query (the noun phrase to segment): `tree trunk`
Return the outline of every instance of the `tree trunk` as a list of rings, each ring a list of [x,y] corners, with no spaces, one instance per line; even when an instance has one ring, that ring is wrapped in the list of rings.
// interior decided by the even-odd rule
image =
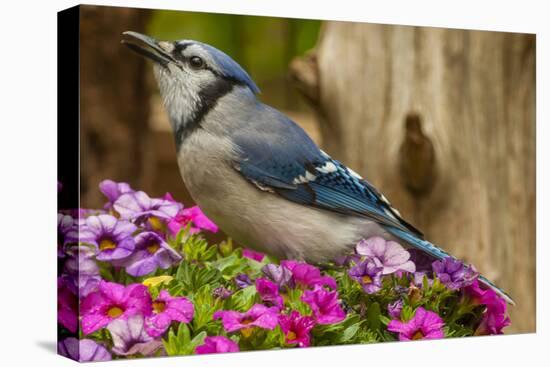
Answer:
[[[472,265],[510,293],[517,303],[511,310],[512,325],[510,332],[535,331],[535,35],[337,22],[325,23],[316,51],[305,58],[294,60],[291,67],[298,86],[316,108],[322,133],[324,149],[335,158],[342,161],[364,176],[383,192],[404,217],[424,232],[427,238]]]
[[[81,207],[99,207],[105,200],[97,187],[98,183],[105,178],[116,180],[130,180],[134,186],[146,190],[150,187],[150,171],[153,161],[146,153],[150,137],[148,131],[150,84],[146,82],[149,71],[144,58],[136,56],[120,44],[121,33],[127,30],[144,31],[150,12],[145,10],[128,8],[100,7],[84,5],[80,7],[80,79],[81,179]]]

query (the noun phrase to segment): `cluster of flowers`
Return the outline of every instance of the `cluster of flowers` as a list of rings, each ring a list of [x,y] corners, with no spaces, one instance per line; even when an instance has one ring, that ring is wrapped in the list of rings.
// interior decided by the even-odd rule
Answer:
[[[150,198],[145,192],[133,190],[128,184],[105,180],[99,186],[108,201],[101,210],[80,209],[58,213],[58,255],[60,274],[58,281],[58,349],[61,354],[80,361],[94,361],[133,356],[175,355],[234,352],[248,350],[439,338],[457,336],[499,334],[510,322],[506,312],[506,304],[494,291],[480,289],[475,269],[451,258],[433,261],[394,242],[375,237],[359,241],[354,253],[318,267],[304,262],[289,260],[277,262],[265,255],[249,249],[234,248],[230,240],[212,246],[202,236],[201,231],[217,232],[218,228],[197,207],[185,208],[168,194],[161,198]]]

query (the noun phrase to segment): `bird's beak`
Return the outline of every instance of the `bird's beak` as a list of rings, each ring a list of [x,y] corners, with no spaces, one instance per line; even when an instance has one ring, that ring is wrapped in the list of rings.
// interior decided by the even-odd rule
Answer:
[[[132,31],[127,31],[122,34],[127,37],[120,42],[125,45],[135,52],[150,59],[159,64],[165,67],[170,63],[177,62],[170,53],[171,49],[173,46],[168,42],[157,41],[151,37]]]

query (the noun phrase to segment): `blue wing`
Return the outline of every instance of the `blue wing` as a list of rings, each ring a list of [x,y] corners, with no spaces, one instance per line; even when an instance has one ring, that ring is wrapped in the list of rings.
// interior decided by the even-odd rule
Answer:
[[[234,132],[233,138],[240,152],[239,158],[235,163],[235,167],[244,177],[263,190],[270,191],[294,202],[348,215],[362,216],[379,223],[395,236],[412,246],[425,252],[436,259],[441,259],[452,255],[424,239],[422,233],[401,218],[399,214],[384,197],[367,181],[348,168],[319,149],[306,133],[292,121],[271,108],[264,106],[266,113],[262,115],[271,121],[261,124],[243,124],[244,128]],[[509,303],[515,304],[508,294],[484,277],[480,275],[479,280],[488,287],[493,289]]]
[[[234,132],[233,138],[240,151],[239,159],[234,166],[242,175],[261,189],[271,191],[291,201],[347,215],[363,216],[387,226],[396,228],[423,237],[420,232],[401,218],[398,213],[380,193],[368,182],[339,162],[320,150],[304,131],[292,121],[274,110],[264,106],[265,112],[273,118],[270,123],[253,125],[249,124],[246,129]]]

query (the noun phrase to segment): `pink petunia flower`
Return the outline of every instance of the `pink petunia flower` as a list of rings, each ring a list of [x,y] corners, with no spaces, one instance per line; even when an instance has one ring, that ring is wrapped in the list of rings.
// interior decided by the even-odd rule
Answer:
[[[58,295],[57,319],[60,324],[73,333],[77,332],[78,326],[78,299],[68,280],[64,277],[58,277]]]
[[[271,281],[265,278],[258,278],[255,283],[256,289],[260,295],[262,301],[271,303],[273,305],[279,308],[283,308],[283,299],[279,293],[279,289],[278,285]]]
[[[311,340],[310,331],[316,324],[314,319],[309,316],[304,316],[294,309],[290,315],[279,315],[279,324],[285,336],[285,342],[288,344],[295,344],[301,347],[306,347],[310,346]]]
[[[430,339],[437,339],[445,337],[443,331],[444,322],[439,315],[434,312],[425,310],[422,306],[416,309],[414,317],[406,323],[398,320],[391,320],[386,329],[393,332],[399,333],[399,340],[403,341],[407,340]]]
[[[168,228],[173,236],[176,236],[182,228],[186,227],[191,222],[190,233],[193,234],[198,233],[202,230],[206,230],[210,232],[214,233],[218,232],[219,228],[204,214],[198,206],[194,206],[192,207],[183,209],[175,216],[168,222]]]
[[[278,307],[267,307],[261,304],[255,304],[247,312],[243,313],[235,311],[216,311],[213,316],[214,320],[221,319],[225,330],[231,332],[241,330],[243,336],[248,337],[252,332],[254,327],[272,330],[278,325]]]
[[[399,243],[392,241],[387,241],[381,237],[376,236],[361,240],[356,246],[356,250],[358,254],[374,261],[377,267],[382,267],[382,274],[385,275],[394,273],[398,271],[415,272],[415,264],[410,259],[410,253],[403,248]]]
[[[303,262],[299,262],[292,260],[285,260],[281,262],[282,266],[288,269],[292,272],[292,278],[295,283],[310,287],[314,287],[318,285],[323,286],[327,286],[333,289],[337,288],[336,282],[333,277],[327,276],[322,276],[320,270],[316,267],[309,264]]]
[[[116,319],[126,319],[130,316],[137,314],[150,315],[152,311],[151,297],[146,286],[139,284],[131,284],[126,287],[120,284],[101,281],[98,286],[98,290],[87,295],[82,301],[80,309],[82,316],[82,329],[84,334],[89,334],[106,326],[112,321]]]
[[[243,257],[244,257],[260,262],[264,259],[265,255],[265,254],[253,250],[248,248],[244,248],[242,252]]]
[[[204,339],[204,344],[200,345],[195,348],[195,354],[201,354],[224,353],[228,353],[239,352],[239,347],[237,343],[228,338],[224,336],[211,336]]]
[[[345,319],[346,314],[341,307],[338,301],[338,291],[328,291],[321,286],[317,285],[313,290],[306,290],[300,299],[309,305],[312,310],[316,322],[320,324],[332,324],[337,323]]]
[[[147,333],[153,337],[157,337],[163,334],[168,328],[173,321],[187,323],[192,320],[194,313],[194,306],[186,297],[172,297],[167,290],[161,290],[158,297],[152,302],[152,314],[145,319],[145,328]]]
[[[474,303],[487,306],[482,319],[474,334],[477,335],[483,335],[502,334],[504,328],[510,325],[511,321],[507,314],[507,304],[494,290],[490,289],[483,290],[479,286],[477,278],[472,284],[464,289],[465,294],[469,296]]]

